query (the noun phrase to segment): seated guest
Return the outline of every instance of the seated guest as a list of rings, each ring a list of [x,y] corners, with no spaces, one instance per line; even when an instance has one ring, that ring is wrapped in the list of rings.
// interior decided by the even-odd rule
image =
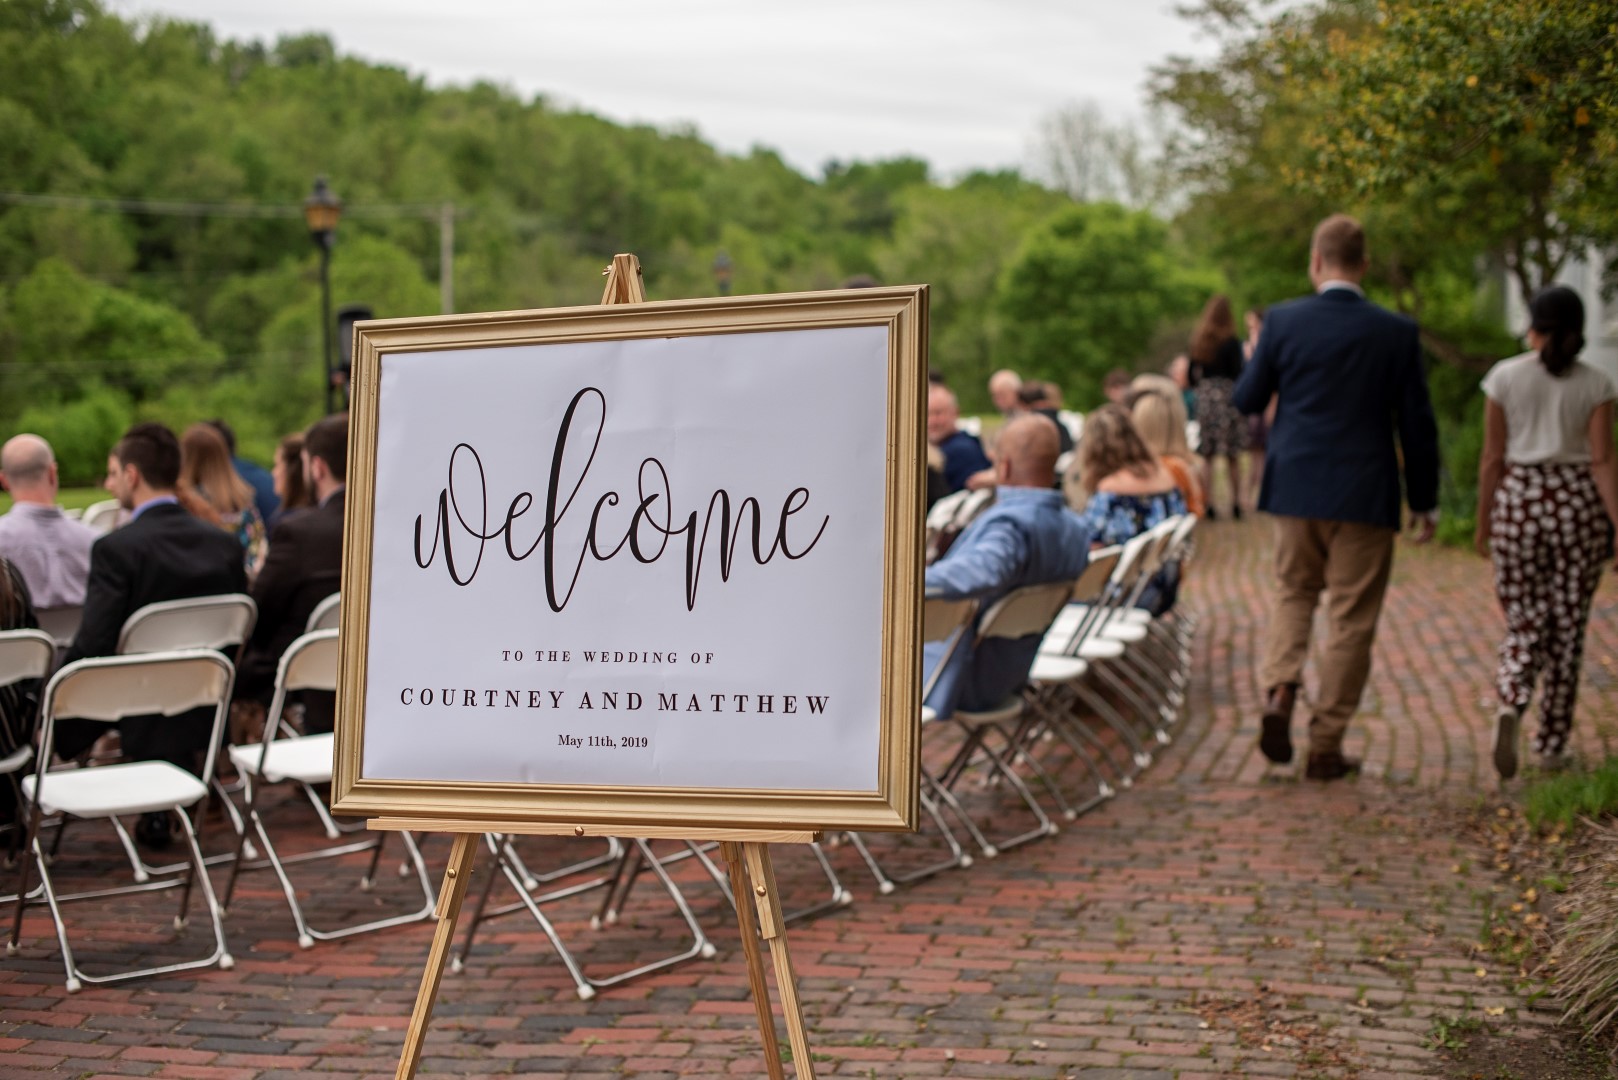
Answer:
[[[93,548],[82,623],[66,654],[66,662],[115,654],[124,622],[139,608],[156,602],[244,592],[247,584],[241,548],[233,536],[192,516],[179,505],[176,490],[180,469],[180,444],[172,432],[160,423],[141,423],[130,428],[109,455],[106,488],[131,515],[128,524],[96,540]],[[203,708],[175,718],[132,716],[119,722],[123,754],[132,760],[164,760],[196,773],[210,733],[213,709]],[[107,727],[95,721],[63,719],[57,722],[56,749],[65,760],[86,752]],[[166,813],[144,814],[135,835],[150,847],[165,847],[169,841],[169,821]]]
[[[228,447],[224,439],[211,424],[198,423],[188,428],[181,440],[181,471],[177,486],[177,495],[181,505],[196,517],[230,533],[241,545],[245,565],[252,574],[262,558],[265,540],[264,524],[255,506],[253,489],[238,475],[231,463]]]
[[[1104,394],[1108,402],[1116,404],[1122,404],[1126,395],[1130,392],[1132,385],[1132,380],[1128,371],[1122,368],[1113,368],[1104,377],[1102,386]]]
[[[1080,516],[1094,546],[1110,546],[1127,541],[1167,519],[1186,512],[1186,504],[1173,475],[1147,446],[1122,407],[1110,404],[1091,413],[1087,419],[1077,459],[1079,485],[1088,495]]]
[[[946,387],[937,383],[929,385],[927,423],[927,436],[929,444],[937,448],[944,457],[944,479],[950,493],[962,490],[973,475],[990,469],[990,463],[978,438],[958,429],[959,411],[956,396]]]
[[[1132,421],[1145,444],[1172,474],[1190,512],[1201,516],[1206,507],[1206,497],[1202,486],[1200,460],[1190,449],[1186,435],[1187,423],[1183,404],[1177,389],[1165,376],[1140,376],[1126,401]],[[1167,394],[1160,388],[1160,384],[1167,384]]]
[[[1067,426],[1060,417],[1059,394],[1050,383],[1032,380],[1024,383],[1018,395],[1023,410],[1044,417],[1055,427],[1059,441],[1060,453],[1065,454],[1074,450],[1074,440]]]
[[[278,444],[271,473],[272,480],[279,504],[274,518],[266,523],[271,528],[290,515],[312,508],[312,502],[303,473],[302,456],[304,442],[302,432],[285,436]]]
[[[250,591],[258,607],[258,622],[237,671],[236,697],[268,705],[280,657],[288,645],[304,632],[308,619],[319,602],[339,590],[342,555],[348,424],[346,415],[335,414],[312,424],[303,441],[303,471],[317,504],[313,509],[283,518],[271,534],[267,558]],[[332,731],[333,717],[331,694],[305,694],[305,733]]]
[[[83,605],[90,564],[90,550],[99,534],[80,521],[67,517],[57,505],[59,482],[57,465],[50,444],[35,434],[19,434],[0,447],[0,481],[13,497],[14,507],[0,518],[0,556],[10,561],[27,585],[35,609]]]
[[[225,441],[232,466],[240,477],[254,490],[254,505],[262,521],[267,523],[271,521],[279,508],[271,474],[257,464],[238,456],[236,439],[233,429],[222,419],[207,420],[207,424],[215,429]]]
[[[0,756],[9,755],[32,742],[37,713],[38,684],[33,679],[0,686]],[[0,556],[0,631],[37,628],[27,584],[13,564]],[[16,825],[20,820],[17,801],[18,791],[11,783],[0,784],[0,825]]]
[[[1022,380],[1016,372],[1008,369],[1004,369],[994,372],[988,382],[988,388],[992,403],[1003,416],[1008,418],[1022,410],[1018,395],[1022,385]]]
[[[996,502],[960,534],[945,556],[925,570],[926,595],[981,601],[979,617],[997,600],[1017,587],[1076,579],[1087,563],[1090,537],[1077,517],[1067,510],[1054,486],[1054,466],[1060,450],[1055,431],[1045,418],[1024,415],[1010,420],[1000,435],[995,466]],[[975,650],[969,640],[957,649],[926,701],[942,717],[957,709],[980,710],[998,705],[1025,680],[1040,643],[1040,634],[1020,639],[988,641]],[[929,673],[941,660],[942,646],[930,645],[923,659]]]

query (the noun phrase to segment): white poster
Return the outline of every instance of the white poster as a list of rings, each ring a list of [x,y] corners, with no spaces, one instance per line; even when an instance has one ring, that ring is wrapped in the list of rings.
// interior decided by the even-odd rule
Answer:
[[[387,354],[380,378],[362,775],[368,779],[503,782],[660,788],[877,790],[879,762],[888,353],[887,328],[866,326]]]

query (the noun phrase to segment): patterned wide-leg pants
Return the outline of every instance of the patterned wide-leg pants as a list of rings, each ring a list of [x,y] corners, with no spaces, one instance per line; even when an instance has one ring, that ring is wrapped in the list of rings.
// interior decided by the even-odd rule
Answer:
[[[1508,628],[1499,650],[1497,689],[1501,703],[1524,711],[1541,676],[1540,727],[1534,741],[1535,752],[1549,756],[1563,753],[1571,729],[1587,621],[1602,562],[1610,546],[1610,526],[1588,466],[1571,464],[1510,465],[1501,484],[1491,518],[1491,540],[1497,592]]]

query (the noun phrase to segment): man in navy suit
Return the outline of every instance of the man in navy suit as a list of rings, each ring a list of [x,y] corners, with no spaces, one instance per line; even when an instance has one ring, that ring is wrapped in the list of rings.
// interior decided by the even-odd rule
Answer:
[[[1306,778],[1333,781],[1358,770],[1359,762],[1342,755],[1343,736],[1364,688],[1401,517],[1400,456],[1403,452],[1404,500],[1412,512],[1417,543],[1429,541],[1436,528],[1439,462],[1436,426],[1425,380],[1417,324],[1367,301],[1359,285],[1367,266],[1363,228],[1350,216],[1332,215],[1315,228],[1309,270],[1317,294],[1271,308],[1251,361],[1235,387],[1234,402],[1243,413],[1256,414],[1278,399],[1264,471],[1259,507],[1277,517],[1276,596],[1260,676],[1267,695],[1259,747],[1272,762],[1292,761],[1290,724],[1320,594],[1325,591],[1329,624],[1319,662],[1319,686],[1310,723]]]
[[[114,655],[124,622],[139,608],[156,602],[245,592],[246,578],[242,545],[231,533],[195,518],[178,504],[175,492],[181,461],[180,443],[169,429],[154,422],[132,426],[110,453],[105,487],[131,515],[129,523],[98,539],[91,550],[88,585],[81,624],[64,661]],[[118,722],[123,753],[132,760],[163,760],[196,772],[211,732],[213,709],[201,708],[175,717],[129,716]],[[106,726],[93,721],[65,717],[57,722],[56,749],[65,760],[87,751]],[[162,812],[143,815],[135,835],[146,845],[161,849],[169,844],[169,820]]]

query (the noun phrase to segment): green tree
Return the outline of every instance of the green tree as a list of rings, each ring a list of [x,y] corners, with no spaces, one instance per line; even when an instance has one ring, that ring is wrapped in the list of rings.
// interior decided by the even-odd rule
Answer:
[[[1013,174],[972,174],[950,189],[919,185],[903,192],[897,199],[897,216],[891,240],[873,252],[878,279],[887,284],[927,283],[931,285],[930,365],[944,374],[967,411],[984,411],[990,407],[986,389],[987,377],[1002,364],[997,289],[1000,277],[1031,228],[1070,202],[1063,196],[1031,184]]]
[[[1191,316],[1220,284],[1217,274],[1191,267],[1171,243],[1168,227],[1153,215],[1108,203],[1078,205],[1061,212],[1031,234],[1002,278],[998,294],[1004,359],[1023,374],[1055,380],[1074,402],[1099,401],[1102,377],[1113,367],[1131,367],[1146,352],[1155,332],[1166,320]]]
[[[1579,0],[1383,0],[1340,5],[1361,13],[1356,25],[1323,35],[1281,35],[1277,44],[1283,63],[1319,86],[1328,119],[1307,139],[1311,160],[1300,181],[1328,198],[1419,206],[1433,229],[1465,249],[1497,252],[1526,298],[1553,279],[1570,253],[1618,242],[1618,16],[1611,4]]]

